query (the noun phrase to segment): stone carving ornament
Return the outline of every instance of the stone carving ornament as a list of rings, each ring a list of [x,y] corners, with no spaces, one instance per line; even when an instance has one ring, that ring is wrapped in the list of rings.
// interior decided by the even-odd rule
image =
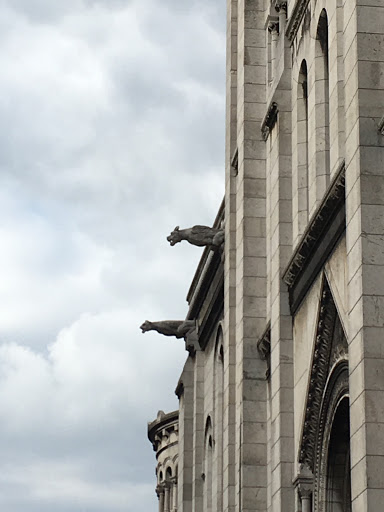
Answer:
[[[155,331],[166,336],[174,336],[178,339],[185,338],[194,331],[196,327],[196,323],[192,320],[178,321],[173,320],[152,322],[147,320],[140,326],[142,333],[150,331]]]
[[[315,344],[311,367],[311,371],[302,433],[298,461],[302,468],[307,468],[309,474],[314,474],[313,510],[317,512],[323,512],[326,502],[327,486],[326,482],[329,440],[335,409],[340,399],[348,393],[348,346],[337,312],[330,288],[324,275],[323,291],[322,291]],[[300,483],[301,475],[297,476],[297,483]]]
[[[196,225],[191,228],[181,229],[177,225],[175,228],[167,238],[171,246],[173,246],[183,240],[187,241],[191,244],[199,247],[206,246],[210,247],[213,250],[217,250],[221,248],[224,242],[224,230],[198,225]]]

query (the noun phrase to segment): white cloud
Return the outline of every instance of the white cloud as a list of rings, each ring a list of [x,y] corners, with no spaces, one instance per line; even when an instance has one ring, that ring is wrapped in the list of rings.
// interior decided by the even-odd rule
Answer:
[[[224,5],[216,0],[181,2],[174,0],[70,0],[62,3],[45,0],[11,0],[0,6],[0,41],[2,69],[0,80],[0,234],[1,238],[0,335],[0,506],[8,512],[72,512],[80,510],[146,512],[155,508],[154,477],[155,458],[146,437],[146,421],[155,418],[158,409],[169,410],[178,407],[173,391],[186,356],[182,341],[139,332],[141,321],[184,317],[187,311],[185,298],[202,250],[183,244],[171,249],[165,238],[175,226],[212,223],[223,194],[224,126]]]

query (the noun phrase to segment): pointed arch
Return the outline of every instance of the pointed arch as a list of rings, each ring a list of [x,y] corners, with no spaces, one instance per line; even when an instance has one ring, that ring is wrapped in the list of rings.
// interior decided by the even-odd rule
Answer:
[[[346,338],[326,276],[323,273],[323,280],[318,319],[307,392],[305,411],[298,457],[299,464],[305,474],[308,482],[308,474],[312,475],[312,508],[314,512],[336,511],[340,501],[332,501],[344,499],[342,511],[349,512],[350,500],[349,436],[349,388],[348,365],[348,346]],[[342,442],[341,457],[336,459],[333,454],[335,439]],[[337,466],[341,459],[344,472],[344,479],[341,484],[340,475],[341,468]],[[348,414],[344,411],[348,400]],[[343,400],[343,409],[337,410]]]

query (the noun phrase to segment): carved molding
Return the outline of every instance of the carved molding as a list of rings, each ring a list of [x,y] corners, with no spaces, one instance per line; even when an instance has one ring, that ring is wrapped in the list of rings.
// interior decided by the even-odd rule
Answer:
[[[276,12],[280,13],[281,11],[285,12],[286,15],[287,13],[287,1],[276,0],[275,3],[275,8]]]
[[[329,449],[334,417],[336,410],[342,399],[349,396],[349,381],[348,358],[340,361],[330,371],[331,375],[327,383],[327,388],[323,398],[323,405],[319,421],[316,451],[316,456],[314,478],[314,487],[313,500],[314,510],[319,510],[319,503],[325,503],[329,492],[327,480],[329,457],[330,454]]]
[[[325,261],[322,261],[329,256],[341,234],[345,229],[345,165],[343,161],[338,172],[332,182],[322,202],[316,210],[293,255],[283,275],[283,279],[289,288],[291,301],[291,307],[294,313],[307,290],[312,283]],[[300,280],[309,267],[311,271],[305,278],[305,282],[301,286],[302,290],[297,293],[293,293],[297,287]],[[327,236],[331,236],[329,240],[325,240]]]
[[[262,122],[261,126],[261,130],[263,138],[265,141],[268,139],[270,131],[272,130],[277,120],[277,116],[279,111],[278,109],[278,105],[276,102],[272,102],[269,107],[267,112]]]
[[[270,21],[268,24],[268,33],[269,31],[272,35],[274,33],[278,35],[279,33],[279,21]]]
[[[336,316],[336,308],[327,282],[324,278],[324,285],[321,298],[317,332],[315,343],[306,407],[299,458],[299,462],[306,465],[312,472],[314,471],[315,453],[317,441],[318,423],[320,416],[322,398],[327,379],[333,332]]]
[[[192,356],[194,356],[196,352],[197,351],[201,350],[201,346],[200,348],[198,333],[197,328],[187,333],[187,334],[185,338],[185,348],[188,353]]]
[[[310,0],[297,0],[295,5],[289,18],[286,29],[286,35],[289,41],[292,43],[296,36],[300,25],[303,19]]]
[[[313,492],[314,486],[314,477],[313,473],[309,467],[305,464],[301,464],[299,473],[293,481],[294,487],[298,489],[301,498],[310,498]]]
[[[328,381],[330,373],[334,374],[333,369],[338,367],[342,369],[348,366],[348,345],[340,322],[338,318],[336,306],[328,283],[324,275],[315,343],[314,348],[307,397],[299,454],[299,463],[310,470],[315,476],[319,471],[317,466],[324,457],[322,441],[326,427],[325,423],[329,410],[329,397],[334,392],[334,388]]]
[[[266,329],[261,337],[257,343],[257,348],[259,355],[261,359],[267,362],[266,380],[268,380],[270,376],[270,364],[271,342],[270,338],[271,336],[271,327],[269,322]]]

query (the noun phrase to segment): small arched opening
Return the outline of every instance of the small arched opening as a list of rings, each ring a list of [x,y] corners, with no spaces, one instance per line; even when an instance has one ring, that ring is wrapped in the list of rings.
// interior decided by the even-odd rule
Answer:
[[[351,483],[350,460],[350,442],[349,401],[348,397],[344,397],[339,404],[333,419],[328,450],[327,490],[327,512],[351,512]]]

